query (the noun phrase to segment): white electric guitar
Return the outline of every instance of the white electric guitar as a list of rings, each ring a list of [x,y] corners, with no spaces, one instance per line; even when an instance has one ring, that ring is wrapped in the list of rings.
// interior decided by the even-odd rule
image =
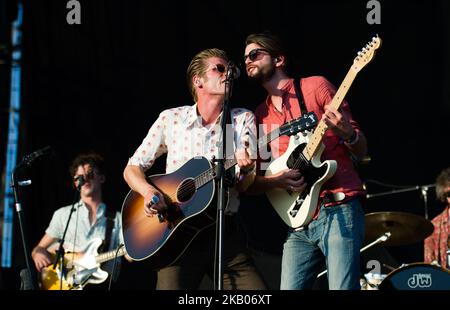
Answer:
[[[319,204],[319,198],[322,185],[333,176],[337,168],[337,164],[335,160],[319,161],[324,148],[322,139],[327,129],[326,125],[322,119],[312,134],[311,132],[305,136],[301,134],[291,136],[288,148],[284,154],[272,162],[270,164],[265,174],[267,176],[273,175],[285,169],[299,169],[305,179],[307,186],[303,192],[294,192],[280,188],[274,188],[266,192],[269,200],[276,211],[287,225],[295,229],[300,228],[308,224],[312,219]],[[377,36],[372,39],[358,54],[344,80],[329,105],[338,110],[346,94],[359,71],[363,68],[373,59],[375,52],[381,45],[381,39]]]
[[[61,288],[64,290],[77,290],[82,289],[87,283],[98,284],[103,282],[108,278],[108,273],[100,268],[100,264],[126,254],[125,248],[123,247],[118,250],[113,250],[102,254],[98,254],[98,249],[102,242],[101,238],[93,238],[88,244],[82,253],[65,253],[65,267],[66,271],[63,277],[62,286],[61,285],[61,275],[59,263],[53,269],[53,264],[47,267],[43,268],[40,275],[41,289],[48,290],[58,290]],[[52,260],[56,259],[53,255]]]

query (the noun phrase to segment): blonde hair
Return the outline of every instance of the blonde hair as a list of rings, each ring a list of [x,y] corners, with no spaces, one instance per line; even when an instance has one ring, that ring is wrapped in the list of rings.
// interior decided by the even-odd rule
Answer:
[[[206,71],[206,65],[205,60],[206,60],[212,57],[216,57],[224,59],[226,62],[228,59],[226,52],[220,49],[214,48],[210,49],[206,49],[200,52],[194,56],[189,65],[187,69],[187,77],[186,75],[188,87],[193,98],[196,103],[197,99],[196,89],[193,84],[192,78],[195,76],[203,76]]]

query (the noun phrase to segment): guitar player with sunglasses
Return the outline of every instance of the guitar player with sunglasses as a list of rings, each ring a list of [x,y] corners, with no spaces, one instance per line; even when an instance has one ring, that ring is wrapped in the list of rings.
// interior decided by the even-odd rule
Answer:
[[[212,158],[218,158],[222,135],[220,124],[225,93],[228,58],[224,51],[217,49],[208,49],[200,52],[192,60],[187,70],[187,82],[195,104],[164,110],[151,127],[143,141],[129,160],[124,172],[124,178],[132,190],[124,203],[123,214],[125,247],[132,258],[136,260],[148,259],[157,271],[157,289],[197,289],[206,273],[213,280],[215,259],[214,254],[215,238],[214,211],[211,216],[207,210],[216,206],[206,207],[216,201],[210,166]],[[235,186],[230,188],[225,213],[223,288],[227,290],[236,289],[265,289],[266,286],[256,268],[239,231],[236,215],[239,204],[238,191],[244,191],[254,179],[255,158],[254,144],[256,129],[253,113],[245,109],[231,109],[229,117],[232,125],[227,128],[227,150],[231,145],[238,165],[226,171],[235,180]],[[144,173],[151,168],[155,161],[163,154],[167,154],[165,174],[148,179]],[[156,261],[154,258],[163,252],[168,259]],[[203,219],[212,220],[203,226],[197,223]],[[138,201],[129,209],[128,201]],[[163,242],[152,242],[162,236]],[[198,212],[189,213],[195,208],[199,208]],[[181,251],[174,250],[179,245]],[[200,173],[195,173],[191,171],[205,171]],[[185,246],[184,238],[188,238]]]
[[[364,213],[361,207],[360,199],[365,193],[360,179],[353,166],[352,157],[363,158],[368,150],[366,140],[358,124],[352,116],[348,103],[343,101],[341,106],[330,103],[337,92],[334,86],[323,77],[318,76],[294,79],[289,76],[286,70],[287,59],[286,52],[279,38],[269,32],[248,35],[245,44],[244,60],[248,77],[256,81],[264,87],[268,94],[266,100],[257,107],[255,114],[257,122],[264,131],[275,128],[308,112],[314,112],[320,121],[307,143],[300,143],[304,136],[281,137],[270,144],[272,162],[258,161],[258,173],[253,184],[249,189],[250,194],[265,193],[274,208],[289,227],[288,234],[283,247],[281,279],[281,290],[311,289],[323,265],[328,269],[328,283],[330,289],[359,289],[360,249],[364,234]]]

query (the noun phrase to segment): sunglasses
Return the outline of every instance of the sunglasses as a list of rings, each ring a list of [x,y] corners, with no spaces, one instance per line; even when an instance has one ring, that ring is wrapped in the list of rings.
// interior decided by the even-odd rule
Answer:
[[[256,48],[258,49],[254,49],[251,51],[246,55],[244,55],[244,63],[248,57],[251,61],[255,61],[259,55],[263,53],[270,54],[266,49],[260,48]]]
[[[216,71],[220,73],[225,73],[227,69],[228,68],[224,65],[222,64],[215,64],[217,65],[213,65],[215,66],[207,70],[208,71],[213,70],[211,71]]]

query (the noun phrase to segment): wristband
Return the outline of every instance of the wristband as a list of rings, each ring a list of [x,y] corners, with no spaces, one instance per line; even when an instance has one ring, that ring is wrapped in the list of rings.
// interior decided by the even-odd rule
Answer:
[[[353,145],[357,143],[359,139],[359,135],[357,131],[355,129],[352,135],[351,135],[349,139],[343,141],[348,145]]]
[[[251,168],[246,170],[242,169],[240,169],[240,173],[243,175],[247,175],[254,172],[255,170],[256,172],[256,165],[254,164]]]

